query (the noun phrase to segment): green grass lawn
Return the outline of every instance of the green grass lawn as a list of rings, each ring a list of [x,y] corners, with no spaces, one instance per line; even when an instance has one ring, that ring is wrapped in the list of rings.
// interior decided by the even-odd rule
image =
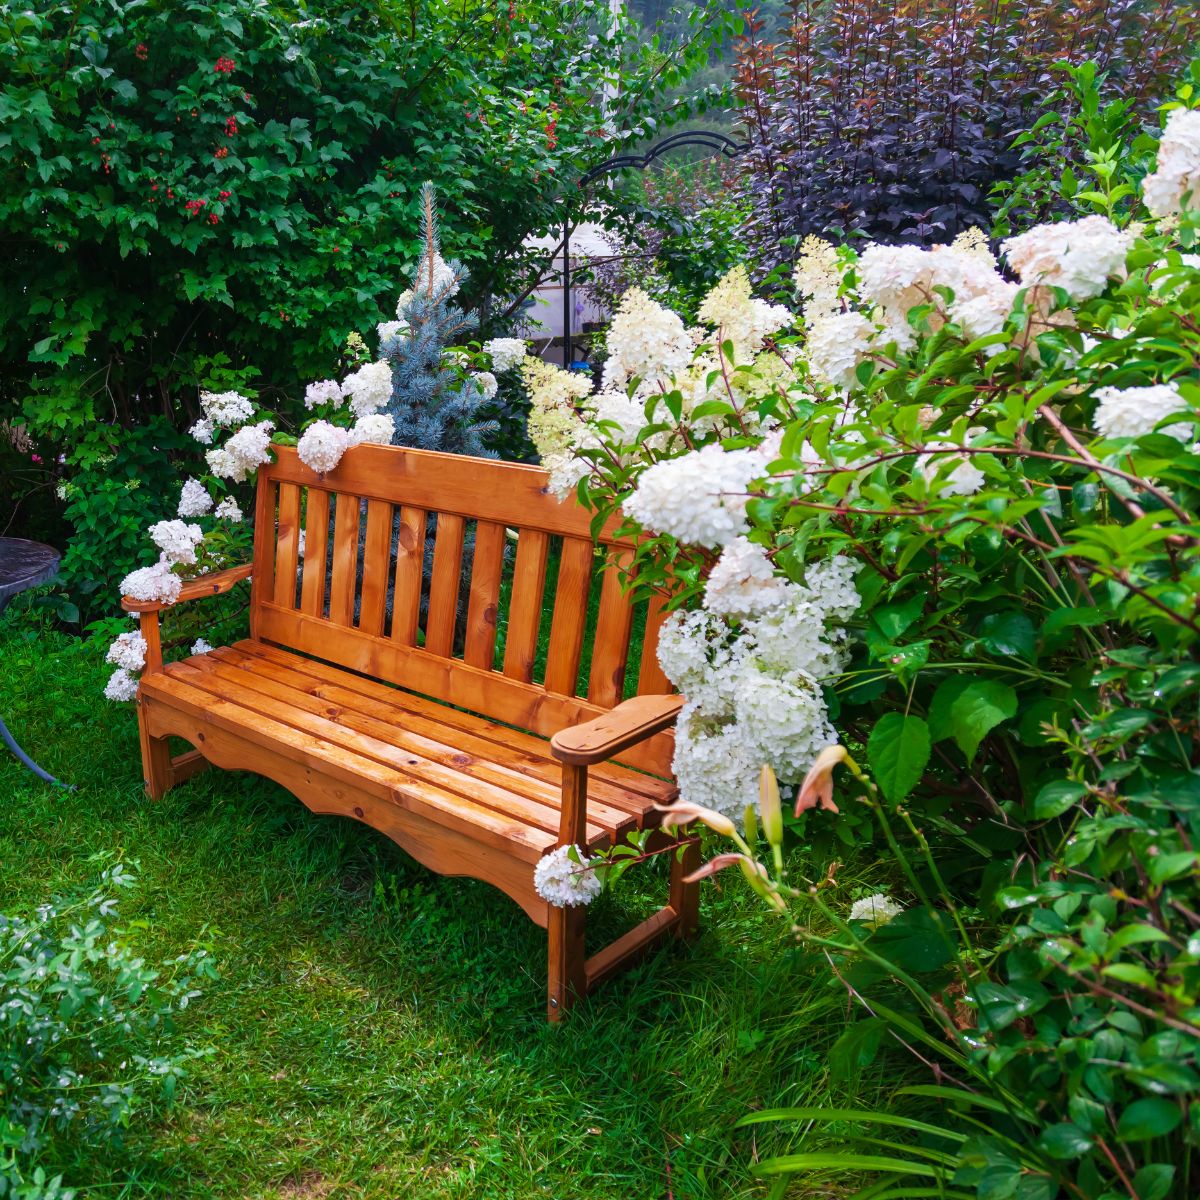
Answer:
[[[150,958],[179,954],[200,937],[211,942],[221,976],[186,1015],[183,1036],[213,1052],[196,1063],[174,1108],[142,1112],[117,1150],[55,1144],[47,1165],[88,1196],[459,1198],[723,1198],[767,1195],[751,1173],[753,1159],[794,1145],[794,1129],[734,1130],[735,1120],[754,1108],[784,1104],[876,1103],[898,1082],[894,1064],[874,1068],[851,1089],[831,1085],[824,1054],[843,1026],[846,999],[821,963],[802,956],[733,876],[703,893],[703,932],[692,945],[670,947],[596,994],[556,1028],[544,1021],[545,937],[506,897],[478,882],[434,877],[376,832],[347,821],[316,817],[269,780],[209,770],[152,804],[142,794],[134,712],[102,700],[103,646],[31,629],[15,612],[0,621],[0,711],[33,757],[78,790],[65,793],[43,785],[0,749],[0,911],[19,912],[96,878],[100,854],[139,864],[140,886],[123,902],[122,919],[145,921],[142,946]],[[601,934],[632,921],[661,899],[662,873],[646,867],[594,908]],[[840,1196],[847,1181],[792,1183],[790,1196]]]

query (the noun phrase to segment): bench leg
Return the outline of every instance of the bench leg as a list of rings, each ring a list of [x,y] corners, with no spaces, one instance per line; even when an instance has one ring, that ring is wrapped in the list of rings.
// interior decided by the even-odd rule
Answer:
[[[700,865],[700,846],[697,837],[685,842],[682,856],[672,855],[669,888],[669,905],[678,916],[678,921],[673,930],[674,937],[684,939],[692,936],[697,932],[699,921],[700,881],[687,883],[684,878],[698,869]]]
[[[150,798],[156,800],[161,799],[172,783],[172,770],[168,739],[164,737],[154,737],[149,732],[146,712],[144,706],[139,702],[138,711],[138,720],[143,768],[143,778],[145,791]]]
[[[570,1007],[587,993],[587,975],[584,942],[586,911],[583,906],[550,909],[548,928],[549,954],[548,1003],[547,1013],[550,1021],[557,1022]]]

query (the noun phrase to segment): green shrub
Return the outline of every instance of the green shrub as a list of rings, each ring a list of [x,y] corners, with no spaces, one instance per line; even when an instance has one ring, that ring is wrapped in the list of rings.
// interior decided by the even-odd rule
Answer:
[[[106,868],[93,891],[73,901],[55,900],[39,907],[31,917],[0,915],[0,1078],[3,1082],[3,1107],[0,1111],[0,1195],[35,1200],[71,1196],[59,1176],[49,1177],[41,1161],[52,1144],[58,1154],[69,1139],[113,1140],[154,1097],[169,1104],[194,1050],[181,1045],[176,1018],[199,996],[198,983],[216,978],[208,951],[201,946],[153,968],[136,953],[129,939],[131,931],[116,925],[117,891],[133,886],[135,876],[121,864]]]

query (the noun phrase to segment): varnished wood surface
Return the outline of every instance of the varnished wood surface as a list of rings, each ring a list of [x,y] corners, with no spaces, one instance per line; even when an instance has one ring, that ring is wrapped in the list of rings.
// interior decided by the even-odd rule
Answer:
[[[139,725],[147,791],[155,798],[208,763],[256,772],[280,782],[315,812],[345,815],[374,826],[436,872],[477,877],[498,886],[549,932],[548,1014],[555,1020],[592,987],[638,957],[667,933],[684,934],[695,926],[697,885],[683,883],[695,846],[672,866],[668,905],[604,951],[584,958],[584,908],[553,909],[535,894],[532,868],[543,855],[572,842],[591,853],[659,822],[658,806],[673,799],[671,725],[680,707],[655,657],[664,601],[650,603],[640,659],[629,664],[635,612],[619,573],[633,551],[614,537],[615,522],[601,531],[608,567],[590,539],[591,515],[576,503],[555,500],[539,468],[364,444],[348,452],[337,469],[320,478],[300,463],[293,448],[276,447],[277,462],[259,471],[253,563],[185,585],[184,600],[223,591],[251,576],[251,638],[177,663],[160,663],[156,605],[125,604],[143,615],[151,650],[139,689]],[[589,629],[588,605],[598,570],[603,570],[595,629]],[[538,679],[539,635],[549,627],[545,681]],[[183,737],[196,749],[171,759],[167,736]],[[507,570],[512,568],[505,629],[497,626]],[[642,694],[622,703],[630,667]],[[585,688],[578,681],[585,655],[591,659]]]

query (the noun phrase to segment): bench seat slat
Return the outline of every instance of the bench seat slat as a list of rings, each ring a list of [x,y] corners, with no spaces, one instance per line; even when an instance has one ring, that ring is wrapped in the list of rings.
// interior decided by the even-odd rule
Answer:
[[[344,748],[395,770],[403,776],[431,784],[498,815],[514,819],[531,828],[552,834],[557,830],[558,812],[548,805],[522,797],[488,779],[486,770],[472,776],[462,767],[448,766],[420,753],[415,748],[361,732],[340,720],[309,711],[309,706],[298,704],[295,696],[282,700],[257,686],[228,678],[214,663],[202,669],[185,661],[168,665],[167,673],[225,700],[233,701],[248,711],[249,720],[258,713],[325,740],[332,748]],[[602,840],[605,831],[592,823],[586,832],[589,842]],[[323,708],[319,701],[311,707]]]
[[[157,672],[142,678],[141,695],[205,720],[252,743],[310,764],[354,787],[362,789],[475,839],[507,850],[525,861],[534,862],[555,843],[556,836],[528,825],[513,817],[507,818],[450,791],[411,776],[282,721],[255,712],[234,701],[214,695],[180,676],[187,671],[203,678],[202,674],[180,664],[171,664],[178,670]]]
[[[212,652],[220,660],[244,667],[303,693],[422,735],[536,780],[553,793],[556,805],[561,794],[562,765],[550,757],[548,742],[497,725],[488,728],[468,716],[393,689],[386,700],[349,688],[355,677],[331,670],[329,677],[309,673],[302,668],[319,664],[292,656],[290,664],[230,647]],[[620,818],[642,818],[654,799],[612,781],[612,775],[602,767],[589,779],[589,812],[604,826],[610,818],[619,825]],[[659,781],[628,773],[637,784],[645,780],[655,787],[654,796],[665,802],[670,790]],[[331,681],[341,674],[341,683]]]
[[[562,768],[550,758],[548,740],[442,704],[325,663],[293,653],[263,642],[244,640],[236,643],[233,649],[265,658],[309,675],[321,681],[335,684],[406,711],[430,717],[440,723],[535,756],[543,756],[559,778]],[[594,795],[616,804],[616,796],[598,790],[598,785],[612,785],[616,794],[633,796],[624,802],[642,812],[656,803],[667,803],[676,796],[673,782],[631,770],[613,763],[604,763],[589,768],[589,797]]]
[[[504,790],[499,810],[517,812],[537,826],[557,832],[560,817],[562,787],[513,768],[499,758],[499,747],[481,742],[482,753],[449,727],[435,727],[433,737],[428,730],[419,730],[361,711],[356,704],[343,704],[337,688],[309,690],[303,687],[306,677],[261,660],[239,659],[236,653],[225,648],[186,660],[188,664],[241,687],[253,690],[389,744],[467,777],[461,784],[456,781],[452,786],[492,808],[497,795],[489,788],[482,791],[473,785],[478,779]],[[599,835],[611,839],[637,824],[631,814],[597,801],[589,806],[589,817],[595,829],[590,841]],[[354,693],[343,693],[353,701]],[[434,780],[445,785],[441,777]]]

